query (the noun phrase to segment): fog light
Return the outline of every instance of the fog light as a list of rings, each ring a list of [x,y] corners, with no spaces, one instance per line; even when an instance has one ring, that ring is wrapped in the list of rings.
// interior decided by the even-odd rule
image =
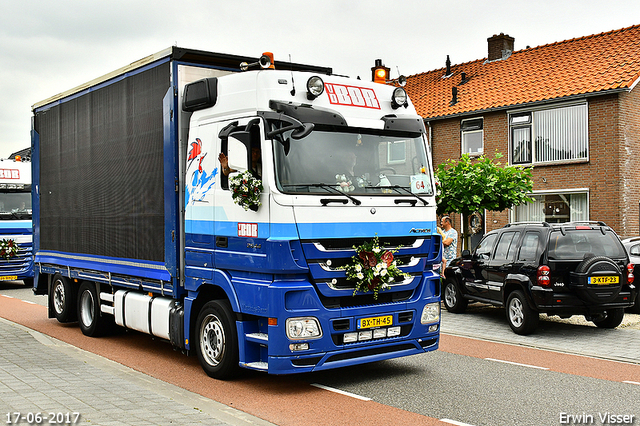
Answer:
[[[322,336],[321,328],[317,319],[312,317],[303,317],[299,318],[290,318],[286,320],[286,331],[288,339],[296,340],[303,339],[318,338]]]
[[[381,329],[375,329],[373,332],[373,337],[374,339],[383,338],[387,337],[387,329],[383,329],[385,328]]]
[[[435,325],[431,325],[428,330],[430,331],[428,332],[434,332],[438,330],[439,327],[436,323]]]
[[[427,324],[439,321],[440,313],[440,303],[437,302],[435,303],[426,304],[422,312],[421,319],[421,324]]]
[[[401,331],[401,327],[399,326],[395,327],[392,327],[388,328],[387,335],[388,337],[392,337],[399,336]]]
[[[344,334],[343,339],[343,343],[350,343],[357,342],[358,338],[358,333],[354,332],[350,333],[348,333]]]
[[[370,330],[366,330],[368,331],[360,331],[358,335],[358,340],[360,341],[367,340],[371,340],[372,338],[372,331]]]
[[[309,344],[307,343],[292,343],[294,344],[290,344],[289,347],[291,351],[299,351],[308,350],[309,348]]]

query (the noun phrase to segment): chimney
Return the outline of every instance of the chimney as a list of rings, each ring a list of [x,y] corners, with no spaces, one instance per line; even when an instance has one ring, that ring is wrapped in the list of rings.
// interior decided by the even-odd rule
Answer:
[[[504,34],[505,33],[500,33],[499,35],[495,35],[487,39],[488,43],[488,61],[491,61],[508,58],[514,50],[514,38]]]

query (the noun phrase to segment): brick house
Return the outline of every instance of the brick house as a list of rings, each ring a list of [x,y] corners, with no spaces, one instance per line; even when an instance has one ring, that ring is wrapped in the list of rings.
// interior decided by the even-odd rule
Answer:
[[[503,34],[488,38],[488,58],[451,66],[447,57],[447,67],[408,77],[405,88],[425,122],[432,147],[434,166],[464,154],[493,156],[496,150],[504,154],[502,162],[512,164],[533,165],[534,203],[501,212],[484,212],[479,234],[502,226],[509,222],[530,220],[556,222],[575,220],[597,220],[606,222],[622,237],[638,235],[640,218],[640,87],[636,87],[640,79],[640,25],[618,30],[515,51],[513,37]],[[457,217],[455,226],[459,231],[461,218]]]

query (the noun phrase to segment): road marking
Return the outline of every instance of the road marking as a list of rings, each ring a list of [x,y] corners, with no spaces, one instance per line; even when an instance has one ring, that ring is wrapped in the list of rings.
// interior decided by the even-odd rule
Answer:
[[[623,383],[638,385],[640,385],[640,382],[628,381],[623,381]]]
[[[490,358],[485,358],[485,360],[487,360],[515,365],[520,366],[527,367],[544,370],[549,370],[549,368],[532,365],[519,363],[503,360],[496,359]]]
[[[372,399],[355,394],[326,386],[320,384],[314,383],[310,384],[312,386],[326,390],[340,394],[352,397],[360,400],[367,401],[372,401],[370,400]]]
[[[440,419],[440,421],[458,426],[475,426],[473,425],[456,421],[448,419]]]

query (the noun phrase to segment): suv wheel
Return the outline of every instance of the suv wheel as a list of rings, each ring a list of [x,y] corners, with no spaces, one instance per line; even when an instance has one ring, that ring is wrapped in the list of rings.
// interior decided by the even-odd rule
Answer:
[[[532,333],[537,328],[539,320],[539,314],[531,309],[528,304],[524,294],[521,290],[511,292],[507,300],[506,311],[507,319],[511,328],[516,334],[525,335]]]
[[[468,304],[468,300],[464,299],[456,284],[453,280],[449,279],[445,281],[442,298],[444,302],[446,310],[453,313],[463,313],[466,309]]]
[[[597,327],[602,328],[614,328],[621,324],[623,320],[624,316],[624,308],[617,308],[615,309],[611,309],[606,311],[606,318],[599,320],[593,320],[593,322]]]

